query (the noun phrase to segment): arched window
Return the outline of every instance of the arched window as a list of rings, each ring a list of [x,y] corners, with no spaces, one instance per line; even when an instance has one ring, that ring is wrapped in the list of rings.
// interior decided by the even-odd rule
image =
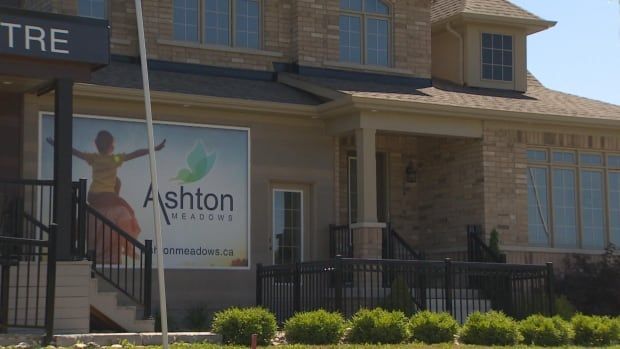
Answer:
[[[174,36],[175,40],[195,42],[202,42],[206,44],[240,47],[256,49],[260,49],[260,0],[174,0]]]
[[[340,0],[340,7],[341,11],[339,23],[340,35],[340,61],[349,63],[388,66],[390,58],[390,8],[386,3],[380,0]]]

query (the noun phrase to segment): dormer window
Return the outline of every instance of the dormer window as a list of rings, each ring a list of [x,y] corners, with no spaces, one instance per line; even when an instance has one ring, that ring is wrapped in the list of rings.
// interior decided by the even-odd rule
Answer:
[[[193,42],[201,42],[212,45],[230,46],[254,49],[260,49],[260,0],[174,0],[174,40]]]
[[[511,82],[513,81],[513,37],[509,35],[482,33],[482,79],[489,80]]]
[[[378,0],[341,0],[340,5],[341,13],[339,21],[340,37],[340,45],[339,49],[341,62],[359,64],[363,64],[385,66],[389,66],[390,28],[390,11],[389,7],[385,2]]]

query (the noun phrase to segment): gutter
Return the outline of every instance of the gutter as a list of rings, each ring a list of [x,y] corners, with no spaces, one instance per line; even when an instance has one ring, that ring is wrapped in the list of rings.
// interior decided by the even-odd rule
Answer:
[[[462,35],[453,29],[451,25],[451,22],[448,21],[446,24],[446,30],[451,34],[457,38],[459,42],[459,81],[458,81],[461,86],[464,86],[464,46],[463,39]]]

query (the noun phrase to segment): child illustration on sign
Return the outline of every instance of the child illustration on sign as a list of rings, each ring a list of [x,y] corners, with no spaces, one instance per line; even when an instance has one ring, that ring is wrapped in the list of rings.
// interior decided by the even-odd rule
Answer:
[[[92,180],[88,193],[87,200],[91,206],[118,227],[135,239],[139,236],[141,230],[133,209],[128,202],[119,195],[121,184],[120,180],[117,176],[117,170],[126,162],[147,155],[149,149],[139,149],[129,153],[114,153],[115,143],[113,135],[108,130],[100,130],[97,135],[94,142],[98,152],[94,153],[87,153],[73,148],[72,154],[87,163],[92,168]],[[89,231],[95,230],[95,236],[89,233],[89,250],[96,249],[97,261],[102,262],[118,263],[121,255],[133,256],[134,252],[132,248],[125,252],[125,246],[130,247],[119,234],[111,234],[109,230],[99,226],[93,216],[88,218],[92,226],[88,227]],[[154,150],[159,151],[165,147],[166,139],[156,146]],[[47,138],[48,143],[53,145],[54,141],[52,138]],[[99,246],[94,246],[96,238]]]

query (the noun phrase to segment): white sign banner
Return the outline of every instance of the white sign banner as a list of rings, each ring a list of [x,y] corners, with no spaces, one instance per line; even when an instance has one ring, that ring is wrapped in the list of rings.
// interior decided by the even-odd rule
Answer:
[[[166,123],[155,123],[155,133],[157,152],[158,174],[160,180],[159,197],[162,209],[164,254],[166,269],[249,269],[249,219],[250,215],[249,166],[249,129],[242,128]],[[91,206],[139,241],[154,240],[152,203],[154,198],[150,184],[145,126],[143,122],[112,118],[76,116],[73,122],[73,179],[86,178],[89,184],[88,201]],[[53,178],[53,117],[42,113],[40,129],[40,177],[47,180]]]

